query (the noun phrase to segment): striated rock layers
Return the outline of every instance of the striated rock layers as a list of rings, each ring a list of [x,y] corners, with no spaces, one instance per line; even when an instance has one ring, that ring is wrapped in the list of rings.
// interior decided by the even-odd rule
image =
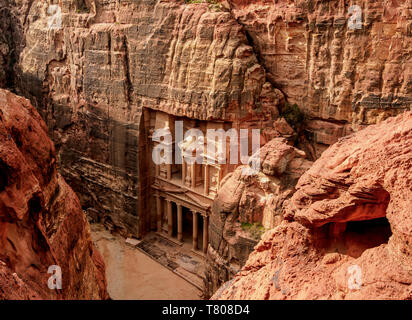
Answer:
[[[209,297],[225,282],[233,278],[245,263],[264,230],[269,230],[283,221],[282,204],[293,194],[298,178],[311,167],[312,162],[306,159],[303,152],[287,144],[286,138],[275,138],[268,143],[260,150],[261,170],[257,175],[244,175],[247,166],[239,167],[222,181],[222,185],[214,202],[212,213],[210,219],[209,238],[210,242],[207,257],[207,265],[205,285],[205,295]]]
[[[271,128],[278,115],[278,105],[284,104],[284,95],[267,81],[264,68],[260,65],[243,29],[229,12],[214,8],[208,4],[187,4],[183,1],[114,1],[93,0],[84,2],[75,0],[61,2],[62,29],[50,29],[46,2],[36,1],[24,1],[8,6],[14,9],[10,17],[17,16],[24,26],[24,49],[18,50],[18,60],[15,65],[15,84],[19,92],[32,100],[46,121],[57,149],[63,175],[79,195],[82,205],[92,216],[124,234],[142,235],[154,222],[145,217],[146,199],[150,185],[145,144],[149,134],[143,130],[142,122],[146,121],[143,110],[147,108],[163,111],[173,115],[202,120],[218,119],[236,123],[240,127]],[[268,133],[265,142],[274,137]]]
[[[367,128],[340,140],[326,151],[298,181],[297,190],[284,207],[284,219],[280,225],[266,233],[249,258],[243,269],[214,295],[213,299],[412,299],[412,253],[410,244],[412,240],[412,112],[408,112]]]
[[[335,0],[261,1],[231,0],[218,5],[171,0],[71,0],[58,3],[62,16],[62,28],[49,28],[55,24],[47,3],[40,0],[0,0],[3,35],[0,39],[0,84],[13,84],[18,92],[31,100],[46,121],[56,147],[63,175],[79,195],[82,205],[92,217],[125,234],[141,235],[154,223],[144,215],[150,183],[145,145],[149,133],[143,131],[144,109],[148,108],[200,120],[223,120],[251,127],[265,128],[269,133],[285,102],[296,103],[309,117],[304,129],[313,146],[301,142],[299,146],[312,158],[317,158],[325,148],[339,138],[365,125],[372,124],[411,107],[411,0],[357,1],[362,10],[362,29],[348,29],[348,12],[351,1]],[[7,77],[11,63],[15,72]],[[264,143],[274,137],[264,134]]]
[[[315,159],[329,145],[333,144],[339,138],[366,125],[373,124],[411,108],[412,102],[412,0],[355,1],[333,0],[299,0],[295,1],[283,0],[229,0],[232,14],[245,29],[259,59],[267,72],[268,79],[284,93],[290,103],[297,103],[308,115],[310,119],[306,125],[306,132],[313,139]],[[350,28],[355,19],[360,20],[359,28]],[[350,6],[358,6],[351,9],[355,11],[350,14]]]
[[[88,222],[80,206],[78,198],[57,171],[57,161],[53,144],[47,135],[47,127],[29,101],[4,90],[0,90],[0,299],[107,299],[104,262],[92,244]],[[62,290],[51,290],[48,286],[49,273],[48,268],[53,265],[60,266],[62,273]]]

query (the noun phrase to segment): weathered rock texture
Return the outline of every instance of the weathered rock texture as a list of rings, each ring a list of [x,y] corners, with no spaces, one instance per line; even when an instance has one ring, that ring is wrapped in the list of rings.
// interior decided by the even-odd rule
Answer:
[[[267,232],[250,256],[244,268],[214,295],[214,299],[412,299],[412,253],[410,244],[412,240],[412,112],[408,112],[379,124],[371,126],[339,141],[323,153],[320,159],[299,179],[296,192],[284,207],[284,221],[277,227]]]
[[[107,299],[104,263],[92,243],[88,224],[77,197],[58,172],[54,145],[47,135],[47,128],[44,122],[28,100],[0,89],[0,275],[0,299]],[[52,290],[48,289],[48,268],[52,265],[59,265],[62,271],[62,290]]]
[[[315,153],[316,159],[327,145],[331,145],[339,138],[365,125],[377,123],[390,116],[395,115],[412,106],[412,4],[411,0],[355,1],[334,0],[330,1],[317,0],[279,1],[263,0],[228,0],[232,8],[232,13],[240,24],[244,26],[261,64],[263,65],[271,82],[283,92],[291,103],[296,103],[311,117],[306,129],[316,144]],[[348,23],[350,16],[349,7],[357,4],[361,9],[362,29],[350,29]]]
[[[154,223],[146,213],[150,184],[147,145],[148,133],[143,130],[144,109],[149,108],[201,120],[225,120],[239,127],[264,128],[263,143],[277,136],[296,136],[295,132],[281,118],[286,99],[289,104],[297,103],[307,116],[307,122],[299,125],[311,143],[301,134],[297,140],[310,159],[315,159],[339,138],[370,124],[378,122],[411,108],[412,80],[411,55],[412,41],[411,0],[358,1],[326,0],[234,0],[222,1],[223,5],[187,4],[182,0],[71,0],[59,2],[62,14],[62,29],[49,29],[50,15],[47,11],[49,4],[40,0],[0,0],[0,23],[3,32],[0,38],[0,86],[14,86],[18,92],[31,100],[45,120],[56,147],[62,174],[79,195],[83,207],[94,220],[99,220],[124,234],[142,235]],[[362,10],[362,29],[348,29],[350,5],[359,5]],[[222,241],[221,254],[227,270],[231,257],[235,257],[234,265],[241,266],[251,248],[235,254],[223,253],[226,244]],[[261,219],[264,209],[258,207],[240,215],[247,222]],[[281,162],[271,167],[263,167],[268,175],[278,174],[284,168]],[[210,238],[221,239],[223,224],[216,222]],[[235,172],[229,185],[244,184]],[[213,240],[212,248],[219,248],[220,240]],[[220,283],[212,279],[211,291]],[[249,200],[246,194],[242,201],[248,206]],[[228,219],[236,220],[233,213]]]
[[[256,175],[245,175],[246,166],[239,167],[225,178],[214,202],[212,213],[210,217],[210,225],[209,234],[210,242],[208,250],[205,289],[205,295],[209,297],[225,282],[231,279],[241,268],[245,263],[264,230],[270,229],[277,225],[283,220],[282,205],[293,193],[298,179],[311,166],[312,162],[307,160],[303,152],[287,144],[284,138],[275,138],[264,146],[260,151],[261,171]]]
[[[299,144],[311,158],[317,158],[324,149],[339,138],[365,125],[377,122],[411,107],[411,0],[373,2],[364,0],[355,3],[362,7],[363,27],[359,30],[348,29],[348,7],[354,3],[341,0],[257,1],[236,0],[222,1],[223,5],[191,4],[174,0],[70,0],[59,3],[62,14],[62,29],[50,29],[48,24],[52,14],[47,14],[48,4],[40,0],[0,0],[5,10],[0,11],[5,42],[0,38],[0,83],[12,83],[21,94],[31,99],[46,121],[57,148],[63,175],[80,196],[82,205],[93,216],[125,234],[140,236],[151,221],[146,221],[143,213],[150,183],[147,168],[145,142],[147,133],[142,130],[143,108],[162,110],[172,114],[203,120],[219,119],[261,128],[269,132],[279,124],[273,123],[285,101],[296,104],[310,116],[304,131],[315,145]],[[15,71],[11,76],[1,70],[11,70],[10,63]],[[269,133],[264,142],[274,138]]]
[[[208,4],[186,4],[182,1],[72,1],[61,2],[62,18],[62,29],[52,31],[48,27],[47,3],[40,1],[25,2],[9,4],[24,26],[24,50],[20,50],[15,68],[15,84],[19,92],[32,100],[46,121],[56,145],[64,176],[81,197],[83,207],[94,213],[98,210],[97,217],[125,234],[141,235],[144,224],[150,224],[142,216],[149,187],[145,148],[146,134],[142,128],[143,108],[162,110],[170,114],[203,120],[218,119],[235,122],[250,127],[271,128],[278,115],[278,105],[284,103],[284,95],[267,81],[264,68],[260,65],[243,29],[228,11],[215,10]],[[267,141],[273,137],[268,134]]]

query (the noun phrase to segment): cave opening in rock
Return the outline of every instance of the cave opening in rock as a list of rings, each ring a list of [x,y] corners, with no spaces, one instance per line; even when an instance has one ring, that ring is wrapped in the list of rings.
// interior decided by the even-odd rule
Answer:
[[[349,221],[345,223],[331,223],[329,226],[329,234],[331,242],[330,250],[354,257],[359,257],[365,250],[379,246],[388,243],[390,237],[392,233],[389,221],[386,217],[377,218],[368,220],[354,221]]]
[[[383,238],[386,238],[386,243],[389,238],[391,234],[390,224],[386,217],[381,217],[383,218],[378,218],[370,220],[354,221],[348,221],[346,228],[346,232],[352,233],[363,234],[367,234],[375,230],[379,232]]]

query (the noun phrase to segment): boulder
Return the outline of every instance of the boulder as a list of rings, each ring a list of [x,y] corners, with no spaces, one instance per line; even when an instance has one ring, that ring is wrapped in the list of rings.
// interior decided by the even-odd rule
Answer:
[[[341,139],[327,150],[299,180],[294,194],[283,206],[283,221],[276,227],[266,232],[243,268],[228,285],[224,286],[214,295],[213,299],[412,299],[412,251],[410,245],[412,237],[412,112],[408,112],[375,125],[370,126],[350,136]]]

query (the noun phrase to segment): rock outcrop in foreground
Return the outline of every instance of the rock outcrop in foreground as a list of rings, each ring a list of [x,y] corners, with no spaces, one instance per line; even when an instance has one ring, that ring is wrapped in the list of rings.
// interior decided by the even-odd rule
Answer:
[[[377,125],[371,126],[339,141],[323,153],[322,157],[299,179],[296,192],[284,207],[284,219],[280,225],[265,233],[244,267],[235,277],[214,294],[213,299],[412,299],[412,251],[410,246],[412,233],[412,112],[408,112]]]
[[[222,185],[214,202],[212,213],[210,217],[210,226],[209,235],[210,241],[208,250],[205,287],[205,295],[209,297],[225,282],[229,280],[243,267],[254,247],[258,242],[264,230],[268,230],[280,224],[283,219],[282,214],[282,207],[284,202],[291,197],[295,190],[295,185],[302,174],[309,169],[313,162],[306,159],[305,153],[288,144],[286,139],[279,137],[270,141],[260,150],[261,170],[257,175],[243,175],[246,166],[240,166],[222,181]]]
[[[0,299],[103,299],[107,298],[104,262],[92,243],[88,223],[76,195],[57,171],[55,151],[52,141],[48,138],[46,125],[29,101],[4,90],[0,90]],[[60,266],[62,273],[62,290],[51,290],[48,286],[49,273],[48,268],[52,265]]]

